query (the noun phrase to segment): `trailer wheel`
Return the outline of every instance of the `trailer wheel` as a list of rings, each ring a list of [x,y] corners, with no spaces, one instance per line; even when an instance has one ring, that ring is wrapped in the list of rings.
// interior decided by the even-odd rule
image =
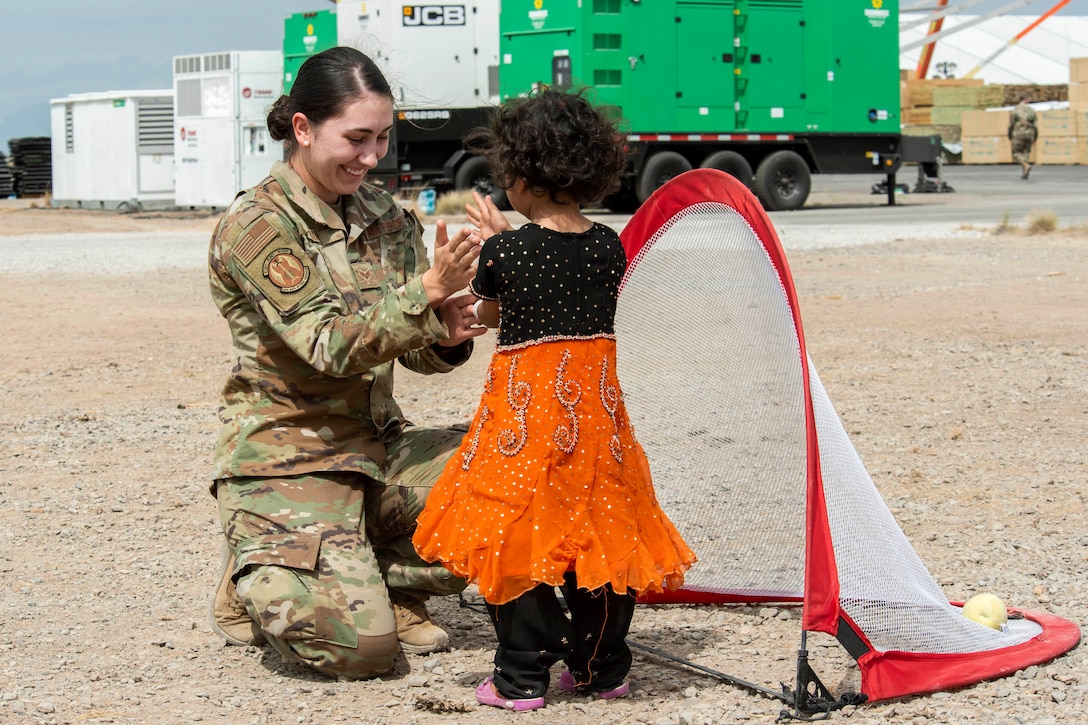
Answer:
[[[728,173],[751,190],[754,180],[753,170],[747,160],[738,152],[726,150],[713,153],[702,162],[701,167],[715,169]]]
[[[469,188],[474,188],[481,192],[480,187],[485,184],[491,187],[491,170],[487,165],[487,160],[481,156],[473,156],[460,165],[454,178],[454,188],[461,192]]]
[[[661,151],[648,158],[639,177],[637,189],[638,202],[643,202],[658,188],[674,177],[692,169],[692,165],[681,154],[670,151]]]
[[[781,150],[771,154],[761,161],[756,171],[754,179],[754,189],[760,201],[768,211],[795,210],[803,207],[811,188],[811,176],[807,165],[803,158],[795,152],[787,150]]]
[[[506,211],[511,208],[505,190],[494,186],[491,179],[489,163],[483,156],[472,156],[461,165],[455,173],[454,186],[455,190],[470,190],[474,189],[483,195],[490,196],[498,209]]]

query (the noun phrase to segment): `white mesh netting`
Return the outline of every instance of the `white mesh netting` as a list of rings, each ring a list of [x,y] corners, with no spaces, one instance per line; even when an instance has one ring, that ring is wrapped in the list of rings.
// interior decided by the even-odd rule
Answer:
[[[685,589],[785,598],[802,597],[804,553],[804,421],[797,339],[782,289],[750,227],[734,210],[719,203],[695,206],[655,237],[651,250],[630,269],[620,296],[616,322],[619,344],[618,373],[637,436],[647,452],[660,501],[701,561],[689,572]]]
[[[618,372],[635,430],[648,455],[658,498],[700,560],[688,574],[685,589],[723,594],[735,597],[799,599],[803,593],[805,542],[805,416],[799,343],[785,290],[761,242],[743,217],[726,204],[703,203],[685,209],[653,236],[629,270],[617,308]],[[912,548],[873,485],[810,363],[811,387],[831,533],[840,582],[840,605],[878,650],[944,653],[981,651],[1015,645],[1039,634],[1040,626],[1028,620],[1012,620],[1007,634],[968,621],[945,597]]]
[[[966,619],[959,608],[952,606],[895,521],[868,474],[839,419],[810,360],[809,366],[810,386],[817,430],[824,490],[840,586],[840,606],[863,631],[877,650],[938,653],[967,653],[1008,647],[1030,640],[1042,631],[1037,623],[1024,619],[1010,619],[1007,633],[996,631]]]

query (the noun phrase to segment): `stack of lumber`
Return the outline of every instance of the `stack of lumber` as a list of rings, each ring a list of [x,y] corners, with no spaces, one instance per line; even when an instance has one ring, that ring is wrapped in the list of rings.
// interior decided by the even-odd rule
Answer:
[[[999,86],[985,86],[982,80],[970,79],[908,79],[901,83],[902,120],[906,125],[959,125],[962,111],[988,107],[992,105],[1000,105],[1004,90],[998,92]],[[996,103],[990,103],[994,96],[998,96]]]
[[[962,154],[961,160],[963,164],[1007,164],[1012,162],[1010,141],[1007,136],[1010,114],[1010,110],[973,110],[965,112],[962,116],[961,132]]]
[[[1039,112],[1037,116],[1038,136],[1033,152],[1034,163],[1042,165],[1071,165],[1077,163],[1077,132],[1075,112],[1071,109]]]
[[[978,85],[964,86],[951,85],[934,87],[932,91],[933,103],[931,111],[932,122],[936,125],[961,125],[963,112],[990,108],[1004,105],[1004,86],[996,85],[985,85],[980,82]]]
[[[1088,165],[1088,57],[1070,59],[1070,81],[1068,89],[1068,96],[1072,118],[1072,124],[1075,130],[1075,149],[1076,163],[1083,165]]]
[[[916,79],[913,71],[902,70],[900,85],[901,114],[902,132],[906,135],[940,135],[944,143],[960,143],[960,126],[958,118],[954,123],[943,123],[947,114],[938,110],[934,119],[935,95],[939,89],[944,90],[969,88],[983,86],[982,81],[957,79]]]
[[[1038,138],[1032,150],[1032,163],[1043,165],[1088,164],[1088,58],[1072,58],[1070,64],[1070,84],[1043,86],[1035,85],[983,86],[987,88],[1003,89],[1003,96],[999,97],[996,92],[985,97],[991,105],[988,110],[966,109],[960,111],[961,122],[962,164],[1012,164],[1011,146],[1008,136],[1009,108],[1019,102],[1022,95],[1027,94],[1032,102],[1070,100],[1070,109],[1037,111]],[[953,97],[949,94],[940,96],[946,100]]]
[[[1068,99],[1068,86],[1064,84],[1043,85],[1033,84],[1004,84],[1005,93],[1003,105],[1010,106],[1016,105],[1025,94],[1034,102],[1064,101]]]

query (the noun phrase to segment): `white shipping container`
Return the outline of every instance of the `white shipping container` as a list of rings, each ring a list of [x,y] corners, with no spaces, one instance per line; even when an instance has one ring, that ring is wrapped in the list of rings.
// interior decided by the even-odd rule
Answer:
[[[173,130],[174,96],[172,89],[161,90],[115,91],[75,94],[50,101],[52,178],[53,205],[59,207],[135,210],[141,208],[166,208],[174,204],[174,137]]]
[[[240,190],[260,182],[268,173],[273,162],[282,157],[282,144],[272,140],[268,134],[266,120],[269,107],[283,92],[283,60],[282,51],[232,51],[174,57],[175,129],[175,196],[178,207],[225,209]]]

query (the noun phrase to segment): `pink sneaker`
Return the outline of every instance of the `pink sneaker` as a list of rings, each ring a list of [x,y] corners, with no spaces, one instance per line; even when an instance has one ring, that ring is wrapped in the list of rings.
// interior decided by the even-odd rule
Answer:
[[[625,679],[620,685],[608,690],[597,692],[587,692],[583,694],[592,695],[600,699],[613,699],[623,697],[629,694],[630,690],[629,682]],[[559,688],[567,692],[578,692],[574,679],[569,670],[564,670],[560,676],[557,684]]]
[[[545,702],[543,697],[519,699],[503,698],[493,686],[493,676],[488,676],[476,689],[475,693],[477,701],[481,704],[516,711],[525,711],[537,709],[544,707]]]

